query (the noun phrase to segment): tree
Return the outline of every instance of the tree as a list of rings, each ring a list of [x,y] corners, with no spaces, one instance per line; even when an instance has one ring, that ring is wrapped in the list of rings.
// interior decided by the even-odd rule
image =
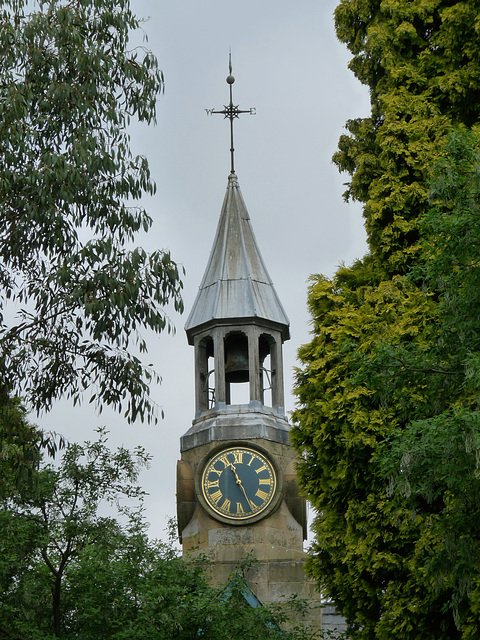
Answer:
[[[334,160],[341,171],[347,171],[352,177],[346,195],[365,203],[364,214],[370,251],[379,264],[379,271],[391,275],[404,272],[418,255],[418,216],[428,208],[428,188],[429,172],[444,146],[451,125],[462,123],[469,126],[478,121],[480,113],[480,53],[476,44],[480,3],[476,0],[457,1],[443,0],[415,0],[409,3],[398,0],[342,0],[335,11],[336,32],[339,39],[346,44],[354,56],[349,66],[360,81],[370,88],[372,110],[370,117],[347,121],[348,135],[342,135]]]
[[[211,587],[208,582],[209,562],[204,556],[191,560],[180,558],[171,544],[148,540],[142,509],[143,492],[137,484],[138,471],[149,460],[142,448],[130,453],[122,448],[112,452],[107,448],[105,431],[100,430],[98,440],[84,445],[68,444],[59,467],[42,464],[37,482],[28,496],[15,496],[0,503],[0,636],[7,639],[24,640],[63,638],[83,640],[189,640],[193,638],[239,640],[255,640],[260,637],[281,640],[287,637],[279,625],[286,621],[286,610],[273,607],[251,607],[246,598],[247,589],[243,574],[253,560],[247,561],[233,573],[228,585],[222,589]],[[315,636],[299,624],[288,635],[289,640],[306,640]],[[106,507],[109,503],[120,513],[108,514]]]
[[[301,484],[319,514],[313,525],[315,539],[307,563],[307,570],[347,620],[351,639],[408,639],[437,640],[458,637],[453,617],[444,613],[445,593],[429,589],[416,557],[430,546],[431,536],[428,518],[416,513],[414,518],[408,505],[387,496],[388,482],[378,457],[382,444],[395,429],[400,429],[429,405],[430,388],[425,379],[423,351],[427,350],[427,336],[435,318],[435,303],[402,275],[376,286],[369,285],[369,270],[357,268],[355,280],[350,269],[338,271],[333,282],[319,276],[313,279],[309,293],[309,305],[314,321],[314,338],[298,352],[303,365],[296,375],[296,389],[299,405],[293,416],[292,441],[302,455],[298,471]],[[391,345],[393,341],[400,346],[395,357]],[[439,374],[432,373],[432,387]],[[407,357],[410,366],[403,365]]]
[[[0,396],[0,501],[16,494],[22,496],[33,489],[38,478],[37,471],[44,452],[54,459],[56,453],[66,445],[63,437],[54,433],[48,433],[31,424],[28,420],[26,410],[18,398],[11,398],[6,394]]]
[[[127,350],[133,338],[142,353],[147,346],[139,330],[147,328],[157,332],[172,328],[164,307],[171,301],[176,311],[182,311],[180,272],[167,251],[146,252],[132,244],[138,232],[150,228],[153,220],[135,202],[145,193],[155,192],[146,158],[131,156],[128,127],[131,117],[149,124],[155,121],[156,101],[164,79],[153,54],[144,50],[128,51],[129,33],[140,25],[127,0],[5,0],[0,7],[0,201],[3,210],[0,231],[0,373],[6,392],[22,395],[33,409],[48,409],[56,398],[65,395],[78,402],[87,389],[92,401],[124,410],[128,419],[151,419],[155,412],[147,391],[153,373]]]
[[[478,636],[475,563],[466,572],[464,561],[477,547],[466,543],[461,565],[453,566],[459,558],[442,546],[450,509],[456,533],[476,512],[476,498],[449,500],[446,484],[434,484],[446,474],[431,476],[436,498],[412,487],[410,498],[392,488],[399,479],[404,481],[405,455],[432,418],[443,415],[443,436],[438,421],[428,434],[419,467],[411,470],[413,484],[439,456],[430,456],[433,445],[455,432],[459,436],[441,450],[457,461],[470,461],[451,485],[467,487],[476,448],[471,429],[474,413],[467,419],[452,414],[464,403],[473,411],[474,383],[464,384],[476,361],[471,349],[476,349],[474,314],[455,332],[460,309],[455,287],[470,277],[459,265],[476,261],[476,242],[470,242],[471,254],[456,255],[458,280],[445,290],[451,252],[444,252],[443,282],[435,275],[433,258],[457,236],[456,221],[472,234],[472,223],[456,217],[458,206],[434,190],[429,200],[430,181],[439,162],[453,162],[445,145],[453,129],[472,126],[479,118],[479,70],[476,36],[479,2],[368,0],[343,0],[336,9],[336,32],[355,55],[349,66],[371,90],[372,116],[349,122],[335,158],[339,168],[352,174],[347,196],[363,201],[370,253],[350,267],[341,267],[332,279],[314,276],[308,295],[313,324],[312,341],[300,349],[301,366],[296,375],[297,408],[291,437],[300,454],[299,476],[306,493],[319,513],[314,526],[316,538],[307,568],[347,619],[352,639],[449,639]],[[453,214],[443,230],[437,205]],[[444,574],[433,569],[441,557],[450,559]],[[476,300],[473,280],[470,295],[464,298],[465,305]]]
[[[38,629],[47,633],[50,627],[57,637],[63,634],[62,624],[65,614],[63,606],[66,573],[83,549],[95,543],[100,547],[116,536],[123,536],[125,531],[139,529],[143,492],[135,483],[140,468],[148,463],[150,457],[140,447],[132,454],[121,447],[113,454],[106,445],[106,433],[100,429],[99,441],[83,445],[69,444],[64,453],[61,466],[57,468],[47,464],[39,471],[37,481],[28,495],[11,495],[4,500],[2,512],[2,572],[5,581],[4,606],[15,611],[24,604],[27,619],[44,620]],[[30,541],[30,554],[20,558],[16,564],[19,568],[17,573],[11,573],[11,557],[21,540]],[[127,520],[127,525],[122,526],[113,518],[99,515],[99,508],[102,503],[112,504]],[[129,499],[139,504],[136,509],[128,506]],[[10,549],[13,539],[14,551]]]
[[[17,399],[4,398],[0,405],[0,500],[17,491],[21,491],[25,486],[29,486],[40,461],[40,449],[44,439],[40,433],[26,420],[25,411]]]
[[[480,557],[478,517],[480,509],[480,488],[478,471],[480,456],[480,414],[478,400],[480,373],[480,326],[478,314],[480,275],[479,263],[480,211],[480,135],[475,129],[472,133],[461,128],[449,141],[446,158],[436,167],[431,192],[436,203],[421,222],[421,242],[425,259],[423,267],[414,270],[413,277],[422,277],[425,285],[437,293],[437,320],[431,332],[427,355],[450,380],[449,390],[440,403],[438,392],[432,394],[432,405],[402,430],[391,435],[382,455],[385,473],[391,475],[393,496],[403,500],[412,510],[434,512],[435,518],[432,522],[432,542],[424,561],[423,570],[435,591],[450,591],[446,601],[464,638],[477,638],[480,632]],[[398,345],[392,340],[392,352],[398,351]]]

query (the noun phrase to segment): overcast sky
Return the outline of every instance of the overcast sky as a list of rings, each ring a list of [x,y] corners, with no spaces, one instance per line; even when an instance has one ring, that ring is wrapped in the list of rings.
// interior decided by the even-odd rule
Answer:
[[[291,391],[298,347],[309,340],[309,319],[306,307],[308,278],[313,272],[331,275],[341,262],[348,264],[365,254],[366,248],[360,205],[343,203],[342,195],[347,176],[339,174],[330,160],[347,119],[369,115],[368,94],[347,68],[349,53],[335,38],[333,20],[336,0],[132,0],[135,13],[149,19],[143,24],[149,47],[156,55],[165,76],[165,92],[158,101],[158,126],[132,128],[132,149],[147,156],[157,185],[157,195],[143,202],[155,221],[151,231],[137,243],[148,249],[169,248],[174,258],[186,268],[184,294],[185,316],[171,315],[178,331],[174,337],[149,335],[149,360],[164,379],[151,393],[166,415],[157,426],[129,425],[118,415],[105,411],[98,417],[89,405],[73,408],[65,400],[49,414],[36,421],[76,442],[93,437],[94,428],[104,424],[110,431],[112,445],[143,446],[154,456],[150,470],[142,472],[141,482],[150,495],[146,502],[151,537],[163,537],[168,517],[175,517],[175,477],[180,437],[190,426],[194,416],[193,349],[188,346],[183,328],[205,268],[214,237],[230,169],[228,121],[219,116],[207,116],[205,108],[222,109],[228,102],[228,55],[231,47],[234,77],[234,102],[242,109],[256,107],[257,116],[243,115],[235,124],[235,168],[261,253],[291,323],[291,338],[284,348],[287,412],[295,407]]]

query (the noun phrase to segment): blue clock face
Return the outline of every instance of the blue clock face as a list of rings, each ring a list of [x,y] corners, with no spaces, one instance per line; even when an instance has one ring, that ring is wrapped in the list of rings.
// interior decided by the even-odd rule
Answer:
[[[219,452],[210,459],[204,469],[201,481],[202,494],[209,508],[216,514],[234,522],[242,522],[259,516],[270,506],[277,492],[277,477],[273,465],[265,455],[254,449],[244,446],[227,448]]]

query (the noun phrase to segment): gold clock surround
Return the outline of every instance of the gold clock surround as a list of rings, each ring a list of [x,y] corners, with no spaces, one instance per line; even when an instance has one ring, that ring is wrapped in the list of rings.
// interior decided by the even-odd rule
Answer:
[[[197,479],[198,483],[197,494],[203,506],[211,516],[222,522],[235,525],[246,525],[257,521],[269,515],[278,505],[279,497],[281,493],[280,476],[272,460],[267,453],[255,447],[241,443],[222,447],[211,454],[201,466]]]

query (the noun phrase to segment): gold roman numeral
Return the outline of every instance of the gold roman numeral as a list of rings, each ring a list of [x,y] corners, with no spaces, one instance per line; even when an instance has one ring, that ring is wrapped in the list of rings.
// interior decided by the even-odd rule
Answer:
[[[262,478],[260,479],[259,480],[259,484],[262,485],[266,485],[271,486],[272,482],[272,479],[270,478]]]
[[[234,457],[233,464],[243,464],[243,451],[234,451],[232,452]]]
[[[245,513],[241,503],[239,502],[237,502],[236,505],[236,513],[237,515],[241,515]]]
[[[231,465],[230,460],[229,462],[228,458],[226,454],[218,458],[218,463],[219,462],[223,463],[225,468]]]
[[[267,499],[268,497],[268,493],[260,489],[258,489],[255,495],[261,499],[263,501]]]
[[[229,499],[225,499],[225,500],[221,506],[222,510],[229,511],[230,511],[231,502]]]
[[[257,474],[258,474],[262,471],[267,469],[267,467],[265,464],[260,467],[256,469],[255,470]]]
[[[219,490],[212,494],[210,494],[210,500],[216,505],[223,496],[222,492]]]
[[[219,479],[218,479],[211,481],[207,481],[206,486],[207,489],[210,489],[215,487],[219,487]]]

